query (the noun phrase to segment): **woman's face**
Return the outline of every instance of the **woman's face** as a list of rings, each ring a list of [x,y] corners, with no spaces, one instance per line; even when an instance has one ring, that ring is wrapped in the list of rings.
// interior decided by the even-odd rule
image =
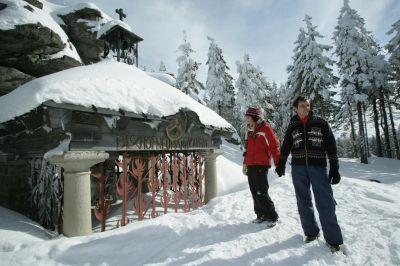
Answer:
[[[250,116],[246,116],[246,123],[249,127],[253,127],[255,123],[252,117]]]

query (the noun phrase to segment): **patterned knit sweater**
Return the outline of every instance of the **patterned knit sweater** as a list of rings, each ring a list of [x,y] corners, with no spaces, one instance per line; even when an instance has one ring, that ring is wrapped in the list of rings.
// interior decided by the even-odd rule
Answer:
[[[292,117],[285,135],[281,150],[280,160],[286,162],[287,159],[290,153],[292,154],[292,165],[314,165],[327,166],[327,156],[330,161],[331,166],[333,164],[337,165],[338,161],[336,143],[334,136],[328,123],[322,118],[314,115],[310,111],[309,118],[305,124],[299,121],[298,114]]]

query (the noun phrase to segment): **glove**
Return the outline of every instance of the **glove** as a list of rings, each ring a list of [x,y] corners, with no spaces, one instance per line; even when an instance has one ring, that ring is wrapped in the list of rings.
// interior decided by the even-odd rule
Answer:
[[[245,174],[247,177],[247,165],[244,164],[242,168],[242,172],[244,176]]]
[[[283,160],[281,159],[280,158],[277,166],[275,170],[275,171],[280,178],[282,176],[285,175],[285,166],[286,162]]]
[[[333,185],[338,184],[340,182],[341,178],[340,174],[338,170],[339,168],[338,161],[330,161],[329,179],[330,183]]]
[[[329,179],[331,184],[334,185],[339,183],[341,179],[340,173],[338,171],[334,171],[330,170],[329,173]]]

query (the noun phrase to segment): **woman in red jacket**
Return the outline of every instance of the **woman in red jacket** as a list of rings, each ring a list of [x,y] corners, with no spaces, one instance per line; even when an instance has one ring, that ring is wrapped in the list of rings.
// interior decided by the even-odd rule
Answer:
[[[274,131],[271,126],[266,123],[263,119],[261,110],[257,107],[249,107],[246,112],[246,119],[247,127],[245,139],[245,149],[243,167],[243,173],[248,176],[248,181],[254,203],[254,210],[257,216],[257,218],[252,222],[257,223],[266,222],[269,227],[274,226],[278,218],[278,215],[275,209],[275,206],[268,193],[269,186],[267,176],[268,170],[271,166],[271,158],[273,159],[275,166],[277,166],[280,153],[278,140]]]

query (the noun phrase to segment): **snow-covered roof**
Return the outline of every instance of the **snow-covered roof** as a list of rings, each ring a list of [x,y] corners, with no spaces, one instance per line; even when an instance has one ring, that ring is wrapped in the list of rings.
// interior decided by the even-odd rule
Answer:
[[[0,123],[7,121],[24,114],[39,106],[43,103],[50,100],[59,103],[64,103],[88,107],[93,106],[117,111],[122,110],[138,114],[146,114],[160,117],[174,115],[183,109],[193,111],[199,116],[200,122],[206,126],[213,126],[219,128],[233,128],[228,122],[213,111],[177,89],[161,81],[151,77],[141,70],[133,66],[111,60],[105,60],[100,63],[72,68],[33,80],[24,84],[8,94],[0,97]]]
[[[63,50],[56,54],[52,55],[49,59],[60,58],[65,55],[71,57],[81,63],[81,59],[74,46],[70,41],[69,43],[68,37],[61,27],[54,19],[50,14],[48,9],[44,8],[44,10],[38,8],[32,5],[30,5],[33,11],[29,10],[23,7],[29,5],[29,3],[22,0],[1,0],[0,2],[6,4],[8,8],[6,8],[1,11],[0,28],[2,30],[7,30],[14,29],[18,25],[31,24],[35,24],[39,23],[55,32],[61,39],[65,46]],[[43,4],[47,4],[47,2],[43,0]]]
[[[118,20],[113,20],[109,21],[102,26],[101,27],[97,33],[97,38],[99,38],[106,33],[112,28],[116,26],[119,26],[132,33],[133,33],[133,31],[131,27],[127,24],[122,21]]]
[[[145,72],[149,75],[170,85],[173,86],[177,85],[176,84],[176,79],[171,75],[167,73],[159,72]]]

